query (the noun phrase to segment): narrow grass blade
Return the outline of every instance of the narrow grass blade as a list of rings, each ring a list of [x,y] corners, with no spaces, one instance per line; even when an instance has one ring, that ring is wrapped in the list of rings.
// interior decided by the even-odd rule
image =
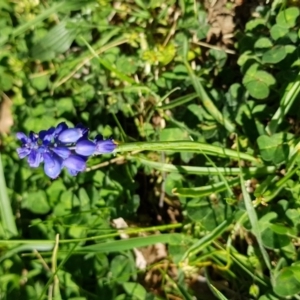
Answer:
[[[153,151],[165,151],[188,152],[203,153],[209,155],[222,157],[234,159],[239,159],[238,152],[233,150],[219,147],[198,142],[186,141],[169,141],[171,142],[164,141],[159,142],[139,142],[122,144],[120,143],[114,152],[144,151],[146,150]],[[240,153],[240,158],[245,160],[254,162],[258,163],[259,161],[258,159],[248,154],[244,153]]]
[[[54,280],[54,279],[58,272],[64,265],[74,252],[74,251],[78,244],[76,242],[70,250],[69,250],[67,254],[56,269],[54,273],[52,273],[49,279],[43,288],[43,289],[38,299],[39,300],[43,299],[45,294],[48,289],[50,285]]]
[[[179,128],[185,131],[191,135],[192,136],[199,137],[197,138],[202,138],[203,136],[200,131],[191,129],[189,127],[188,128],[184,122],[182,122],[178,121],[170,115],[169,115],[164,112],[162,112],[162,116],[163,116],[165,120],[167,120],[169,124]]]
[[[120,131],[122,139],[123,142],[128,141],[127,135],[126,134],[123,128],[116,115],[112,112],[112,115]]]
[[[280,102],[279,108],[277,110],[269,123],[266,128],[266,131],[271,135],[275,133],[276,133],[278,126],[286,119],[286,115],[290,109],[292,105],[298,98],[300,91],[300,72],[299,74],[295,80],[288,85],[282,98]]]
[[[184,298],[182,299],[189,300],[194,300],[194,296],[193,298],[186,289],[185,287],[180,284],[178,284],[176,285],[178,289]]]
[[[212,291],[217,298],[218,296],[218,299],[223,300],[228,300],[228,298],[227,298],[215,287],[211,284],[209,284],[209,286]]]
[[[220,182],[210,185],[201,187],[187,188],[175,188],[172,190],[173,194],[177,196],[190,197],[203,197],[213,194],[211,193],[216,193],[224,191],[228,189],[228,185],[230,187],[234,186],[239,185],[240,181],[238,177],[231,180],[228,180],[226,185],[226,182]]]
[[[170,103],[164,104],[158,107],[159,109],[163,109],[163,110],[175,108],[175,107],[180,106],[189,102],[197,97],[197,94],[195,93],[190,93],[192,94],[185,95],[176,99],[172,100]]]
[[[44,251],[49,251],[53,249],[54,243],[55,242],[51,241],[52,244],[48,243],[48,244],[42,242],[38,242],[34,241],[33,243],[21,245],[15,247],[6,251],[0,258],[0,262],[4,261],[4,260],[9,258],[17,254],[18,253],[28,252],[32,252],[33,250]]]
[[[197,254],[209,245],[215,240],[230,226],[232,222],[232,218],[228,218],[230,219],[225,220],[220,224],[212,231],[206,235],[188,249],[184,254],[181,259],[181,262],[183,262],[188,258],[193,256]]]
[[[286,185],[286,184],[293,175],[297,172],[298,172],[298,168],[294,168],[296,169],[291,169],[285,176],[276,182],[272,187],[267,187],[269,188],[263,195],[263,201],[267,203],[268,202],[269,202],[276,197],[279,193]]]
[[[66,12],[80,8],[84,5],[88,4],[89,3],[94,2],[94,0],[65,0],[67,1],[62,1],[54,4],[35,17],[35,18],[26,22],[15,29],[11,34],[13,38],[18,36],[22,34],[28,30],[29,29],[35,26],[53,14],[61,11]],[[2,45],[6,43],[9,37],[5,35],[0,41],[0,45]]]
[[[14,216],[12,211],[11,204],[8,197],[7,193],[5,180],[4,176],[4,172],[2,164],[1,155],[0,156],[0,211],[2,222],[3,228],[6,235],[6,238],[9,238],[13,236],[17,236],[18,234]]]
[[[40,250],[43,246],[48,247],[52,249],[55,243],[53,240],[31,240],[25,239],[23,240],[0,240],[0,247],[10,247],[16,245],[27,245],[30,249],[38,246]],[[175,224],[168,224],[156,226],[142,228],[129,228],[122,230],[123,233],[130,234],[135,234],[148,232],[167,231],[178,228],[180,228],[184,225],[181,223],[177,223]],[[59,243],[62,244],[79,243],[89,241],[93,241],[103,239],[108,239],[115,238],[120,236],[120,232],[116,231],[113,233],[105,234],[81,238],[65,239],[60,240]]]
[[[41,60],[42,61],[51,59],[55,57],[58,53],[63,53],[69,49],[72,43],[76,36],[76,28],[68,28],[67,23],[63,21],[58,24],[48,31],[48,33],[37,42],[31,49],[31,56],[35,59]]]
[[[252,229],[253,233],[256,237],[262,255],[265,263],[268,269],[271,271],[272,269],[270,261],[268,254],[265,249],[262,242],[261,233],[260,229],[256,212],[252,202],[249,194],[246,189],[244,180],[243,179],[242,175],[241,174],[240,178],[243,197],[245,205],[248,215],[249,219]]]
[[[91,245],[78,248],[76,250],[77,253],[103,253],[118,252],[128,250],[135,248],[144,247],[158,243],[177,243],[181,241],[181,234],[171,233],[173,234],[168,234],[154,235],[146,237],[139,237],[121,240],[119,240]]]
[[[74,58],[71,62],[67,61],[62,62],[61,67],[63,69],[71,70],[68,74],[62,74],[58,73],[58,78],[53,84],[52,88],[52,92],[57,88],[72,78],[77,72],[94,58],[94,54],[90,54],[90,51],[84,51],[78,58]],[[122,37],[121,38],[117,38],[106,44],[97,49],[96,52],[99,56],[102,52],[103,53],[112,48],[116,47],[125,43],[128,41],[126,38]],[[121,92],[126,91],[130,87],[125,87],[122,89],[118,89],[111,91],[112,90],[104,91],[98,91],[102,94],[116,92]],[[134,87],[138,90],[144,90],[148,91],[150,88],[142,87]],[[131,90],[133,90],[134,86],[131,86]],[[119,32],[118,28],[116,31]]]
[[[196,167],[192,166],[176,165],[165,163],[157,162],[140,157],[130,156],[126,159],[137,161],[145,166],[149,167],[165,172],[186,174],[203,175],[219,175],[220,173],[226,176],[232,176],[241,174],[239,168],[220,167],[214,168],[216,167]],[[261,167],[256,167],[242,168],[242,171],[245,177],[273,174],[277,171],[275,166],[263,166]]]
[[[101,64],[103,66],[108,70],[115,74],[118,78],[125,82],[132,84],[136,84],[135,80],[129,77],[125,74],[124,74],[114,67],[107,61],[104,59],[100,58],[100,57],[88,42],[82,37],[81,36],[82,41],[83,41],[90,51],[94,56],[95,58],[96,56],[98,60]]]
[[[243,197],[244,202],[253,233],[256,237],[263,259],[266,265],[270,272],[271,280],[272,282],[272,269],[270,259],[268,254],[263,245],[263,241],[262,240],[260,227],[258,222],[258,218],[250,196],[247,190],[246,189],[245,182],[244,182],[242,170],[240,170],[240,181]]]
[[[239,259],[239,255],[235,255],[238,254],[235,249],[232,249],[231,252],[231,259],[247,274],[257,282],[267,287],[269,286],[269,282],[265,279],[268,277],[261,277],[252,270]]]
[[[214,104],[204,89],[200,81],[196,76],[194,72],[188,63],[189,62],[185,62],[185,65],[187,69],[191,79],[193,85],[199,98],[200,98],[203,104],[203,105],[210,114],[210,115],[214,117],[214,119],[222,125],[230,132],[234,132],[235,130],[235,126],[226,118],[223,115]]]

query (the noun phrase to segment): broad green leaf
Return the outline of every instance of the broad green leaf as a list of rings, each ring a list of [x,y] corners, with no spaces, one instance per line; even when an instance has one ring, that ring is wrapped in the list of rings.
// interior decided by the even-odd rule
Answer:
[[[277,24],[276,24],[272,26],[270,30],[270,34],[274,41],[278,40],[278,39],[283,37],[289,33],[289,29],[281,26]]]
[[[119,256],[114,257],[111,262],[110,269],[111,275],[114,280],[119,283],[123,283],[128,281],[131,275],[132,268],[131,263],[131,261],[126,256],[122,255],[117,255]]]
[[[274,64],[275,64],[283,60],[287,55],[285,48],[285,46],[283,46],[279,45],[281,46],[276,46],[267,51],[263,54],[262,61],[263,63]]]
[[[289,147],[287,143],[287,137],[283,134],[279,133],[272,136],[267,136],[265,135],[261,136],[257,139],[258,147],[259,147],[262,158],[266,161],[272,161],[276,164],[282,163],[283,162],[288,158],[289,152]]]
[[[282,248],[286,246],[290,243],[290,239],[287,236],[283,235],[279,235],[276,231],[276,229],[280,230],[279,229],[275,224],[271,223],[271,222],[277,218],[277,213],[273,212],[270,212],[260,218],[258,222],[260,231],[261,231],[261,236],[264,246],[270,249],[278,249]]]
[[[67,23],[62,21],[57,25],[50,30],[45,36],[32,47],[31,54],[33,58],[43,61],[54,59],[57,54],[63,53],[69,49],[76,35],[76,29],[68,27]]]
[[[125,291],[131,298],[132,299],[140,300],[144,300],[146,296],[147,292],[144,287],[140,284],[135,282],[125,282],[127,283],[123,283],[122,285]]]
[[[265,48],[269,48],[273,46],[273,45],[272,41],[269,38],[263,37],[261,38],[260,38],[255,42],[254,47],[260,49]]]
[[[285,235],[289,234],[290,230],[291,229],[286,226],[281,224],[270,224],[270,229],[275,233],[281,235]]]
[[[256,18],[256,19],[248,21],[246,24],[246,31],[252,31],[257,28],[261,26],[265,26],[266,23],[264,19],[262,18]]]
[[[188,203],[186,210],[188,217],[195,222],[199,222],[204,226],[206,230],[212,230],[219,224],[229,217],[231,214],[229,207],[222,201],[216,201],[216,203],[212,203],[212,202],[206,199],[196,199],[199,201],[195,202],[193,201]]]
[[[275,293],[279,296],[284,297],[292,296],[300,293],[300,281],[298,281],[296,276],[294,272],[300,272],[300,270],[299,269],[295,270],[291,267],[287,267],[285,268],[284,268],[279,272],[275,278],[274,289]]]
[[[243,79],[243,83],[249,92],[251,96],[257,99],[264,99],[268,97],[270,92],[270,87],[276,83],[276,81],[274,77],[269,73],[265,71],[257,70],[258,65],[254,64],[256,65],[251,66],[246,73]]]
[[[275,296],[273,292],[271,292],[264,295],[261,296],[261,298],[260,296],[258,300],[282,300],[280,299],[279,298]]]
[[[296,22],[300,14],[299,8],[295,7],[290,7],[286,9],[281,11],[280,11],[276,18],[276,23],[281,26],[287,28],[291,28],[295,26],[296,24]]]
[[[69,97],[67,98],[61,98],[57,99],[56,103],[57,113],[58,111],[58,116],[62,116],[65,113],[73,114],[74,112],[74,104],[71,97],[70,99]]]
[[[189,137],[187,132],[179,128],[166,128],[160,131],[160,140],[162,141],[166,141],[183,140],[188,139]]]
[[[121,72],[127,75],[131,75],[135,73],[136,73],[138,66],[138,61],[133,57],[121,56],[117,58],[116,65],[117,69]]]
[[[39,91],[44,91],[47,87],[49,83],[49,75],[47,74],[33,74],[31,77],[31,83],[33,87]]]
[[[48,202],[47,200],[46,193],[42,190],[37,190],[39,191],[29,193],[27,197],[25,199],[22,204],[23,207],[26,208],[32,212],[38,214],[45,214],[49,212],[50,211],[50,207]]]

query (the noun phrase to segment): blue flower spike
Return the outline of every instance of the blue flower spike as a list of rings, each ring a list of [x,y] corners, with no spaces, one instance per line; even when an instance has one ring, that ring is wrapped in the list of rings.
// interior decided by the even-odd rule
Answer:
[[[27,161],[30,167],[36,168],[42,163],[44,163],[44,170],[46,175],[52,179],[58,178],[64,166],[73,177],[86,169],[86,162],[90,156],[99,154],[112,153],[118,145],[111,139],[104,140],[102,136],[98,135],[94,141],[88,140],[88,129],[81,124],[79,124],[74,128],[69,128],[66,123],[62,122],[55,127],[40,131],[39,134],[32,132],[27,137],[23,132],[18,132],[16,135],[23,145],[16,150],[20,159],[27,157]]]

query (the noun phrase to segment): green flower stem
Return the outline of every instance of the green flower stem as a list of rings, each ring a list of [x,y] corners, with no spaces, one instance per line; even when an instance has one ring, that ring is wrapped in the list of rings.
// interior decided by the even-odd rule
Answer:
[[[187,152],[192,152],[228,158],[239,160],[239,158],[245,160],[254,162],[259,164],[259,159],[245,153],[239,153],[233,150],[198,142],[188,141],[161,141],[159,142],[138,142],[130,143],[118,144],[118,147],[113,151],[116,152],[147,151],[164,151]]]

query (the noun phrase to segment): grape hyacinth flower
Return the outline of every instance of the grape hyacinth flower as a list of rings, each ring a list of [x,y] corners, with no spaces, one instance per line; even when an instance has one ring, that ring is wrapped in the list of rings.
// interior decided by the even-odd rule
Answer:
[[[38,133],[30,132],[28,136],[21,132],[17,133],[16,137],[21,141],[22,146],[16,150],[21,159],[27,157],[27,161],[30,167],[36,168],[42,163],[44,163],[44,170],[47,176],[53,179],[58,177],[64,166],[73,177],[86,169],[86,162],[90,156],[99,154],[112,153],[118,145],[111,139],[104,140],[102,136],[99,135],[92,141],[88,139],[88,129],[79,124],[74,128],[68,128],[67,124],[63,122],[56,126],[56,128],[52,127],[47,130],[43,130]]]

